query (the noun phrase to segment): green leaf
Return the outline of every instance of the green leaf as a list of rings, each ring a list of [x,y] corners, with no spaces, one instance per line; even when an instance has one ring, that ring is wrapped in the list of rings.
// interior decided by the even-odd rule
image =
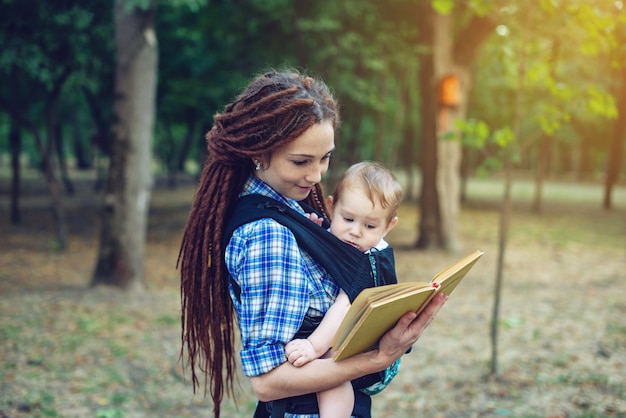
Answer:
[[[466,120],[460,120],[456,121],[455,126],[461,134],[463,145],[476,149],[482,148],[488,139],[490,131],[489,127],[485,121],[473,119],[468,119]]]
[[[509,127],[505,127],[495,131],[492,139],[494,144],[501,148],[505,148],[511,144],[514,140],[514,136],[512,131]]]
[[[433,8],[437,13],[445,15],[450,13],[454,7],[454,1],[452,0],[432,0],[431,4]]]
[[[615,98],[609,94],[592,85],[588,87],[587,91],[588,97],[587,108],[589,112],[612,119],[616,119],[618,115],[618,111],[615,102]]]

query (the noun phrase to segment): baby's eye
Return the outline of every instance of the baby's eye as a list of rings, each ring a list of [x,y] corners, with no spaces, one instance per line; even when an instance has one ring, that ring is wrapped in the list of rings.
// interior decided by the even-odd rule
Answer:
[[[371,225],[370,224],[366,225],[366,228],[369,229],[375,229],[378,227],[375,225]]]
[[[344,217],[344,221],[347,222],[352,222],[355,221],[351,218]]]

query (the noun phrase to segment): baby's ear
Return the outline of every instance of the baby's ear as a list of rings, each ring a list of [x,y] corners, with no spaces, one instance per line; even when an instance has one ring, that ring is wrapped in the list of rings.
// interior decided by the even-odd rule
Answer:
[[[386,234],[392,229],[395,227],[398,221],[398,217],[396,216],[394,216],[388,224],[386,228],[385,233]]]
[[[334,200],[333,196],[331,195],[326,198],[326,204],[330,212],[333,212]]]

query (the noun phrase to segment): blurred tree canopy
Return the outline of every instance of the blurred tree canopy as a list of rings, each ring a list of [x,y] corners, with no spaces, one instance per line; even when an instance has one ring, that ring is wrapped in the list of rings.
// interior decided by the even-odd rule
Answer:
[[[178,173],[195,174],[205,155],[203,135],[211,126],[214,113],[221,110],[254,74],[273,68],[293,67],[324,78],[334,90],[341,106],[343,124],[337,135],[337,149],[330,180],[351,162],[371,158],[407,173],[407,195],[413,199],[413,173],[421,166],[420,153],[424,142],[422,106],[435,99],[425,92],[418,76],[434,46],[428,42],[420,12],[425,5],[451,18],[453,38],[474,36],[461,30],[475,17],[493,22],[495,29],[481,44],[476,59],[471,62],[465,126],[485,126],[482,137],[470,129],[459,128],[463,143],[475,142],[464,151],[462,174],[469,177],[486,166],[499,167],[494,151],[499,132],[512,124],[519,62],[525,63],[524,89],[516,165],[531,172],[541,167],[545,175],[568,175],[582,180],[607,178],[614,183],[623,171],[625,103],[624,70],[626,12],[620,0],[505,0],[347,0],[339,2],[327,0],[159,0],[155,26],[159,43],[159,70],[156,127],[153,143],[157,169],[174,177]],[[107,158],[109,151],[114,67],[112,2],[64,0],[52,2],[0,0],[0,169],[12,162],[11,171],[19,179],[19,165],[24,162],[43,168],[53,197],[60,199],[62,186],[71,193],[71,181],[66,170],[68,162],[79,168],[91,168]],[[454,50],[455,59],[461,62],[466,51]],[[152,2],[136,0],[135,5]]]
[[[157,159],[168,171],[184,169],[184,160],[199,160],[203,132],[210,128],[213,114],[224,106],[256,72],[288,66],[308,71],[327,80],[340,100],[344,124],[340,134],[339,146],[351,149],[357,144],[356,152],[337,152],[337,157],[346,165],[358,159],[375,158],[396,166],[415,163],[416,159],[402,153],[408,130],[417,154],[420,140],[415,133],[420,122],[416,107],[421,99],[416,80],[421,55],[432,46],[420,43],[419,6],[427,0],[362,1],[212,0],[160,1],[156,22],[160,51],[158,97],[158,128],[154,139]],[[528,90],[524,130],[530,137],[544,131],[568,148],[552,161],[557,172],[580,170],[589,177],[604,166],[611,122],[617,117],[618,67],[623,63],[624,45],[617,37],[624,26],[624,9],[621,1],[458,1],[432,0],[437,10],[453,13],[457,28],[474,15],[489,15],[500,24],[485,44],[472,68],[474,80],[469,101],[469,116],[486,122],[493,130],[510,123],[511,97],[515,90],[512,72],[519,57],[515,44],[527,32]],[[60,89],[56,105],[62,155],[80,160],[81,166],[90,164],[82,156],[94,151],[89,139],[97,133],[106,138],[110,119],[114,62],[111,6],[109,1],[95,0],[87,4],[73,0],[38,2],[4,0],[0,2],[0,75],[4,81],[1,87],[1,152],[8,153],[8,130],[13,116],[19,117],[30,134],[46,132],[45,112],[55,88]],[[42,162],[34,140],[25,140],[23,150],[34,165]],[[528,8],[536,11],[528,28],[520,18]],[[530,167],[537,159],[527,152],[523,164]],[[385,147],[377,146],[376,139],[383,134]],[[584,143],[586,151],[580,157],[574,154]],[[589,140],[589,132],[597,133]]]

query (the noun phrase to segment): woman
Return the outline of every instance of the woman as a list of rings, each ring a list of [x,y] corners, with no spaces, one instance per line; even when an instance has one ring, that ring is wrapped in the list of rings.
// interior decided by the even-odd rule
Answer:
[[[224,390],[232,394],[235,365],[233,320],[236,314],[243,347],[240,353],[243,370],[259,400],[265,402],[323,391],[363,376],[384,370],[409,349],[445,302],[445,296],[436,299],[425,313],[416,318],[414,313],[407,313],[397,325],[383,337],[377,349],[339,362],[328,359],[317,359],[298,369],[288,363],[284,353],[284,345],[293,339],[306,317],[322,317],[339,292],[339,287],[322,266],[299,247],[290,230],[272,219],[260,219],[237,228],[230,238],[224,236],[225,226],[236,198],[250,194],[261,194],[272,198],[305,215],[298,202],[303,201],[328,218],[320,183],[334,149],[334,131],[339,121],[336,104],[325,83],[293,72],[271,72],[256,78],[222,113],[215,116],[214,126],[206,136],[209,154],[183,237],[179,259],[182,299],[182,339],[192,373],[194,391],[199,384],[198,369],[204,374],[204,383],[210,387],[215,417],[219,416]],[[369,416],[370,398],[360,396],[355,407],[356,416]]]

